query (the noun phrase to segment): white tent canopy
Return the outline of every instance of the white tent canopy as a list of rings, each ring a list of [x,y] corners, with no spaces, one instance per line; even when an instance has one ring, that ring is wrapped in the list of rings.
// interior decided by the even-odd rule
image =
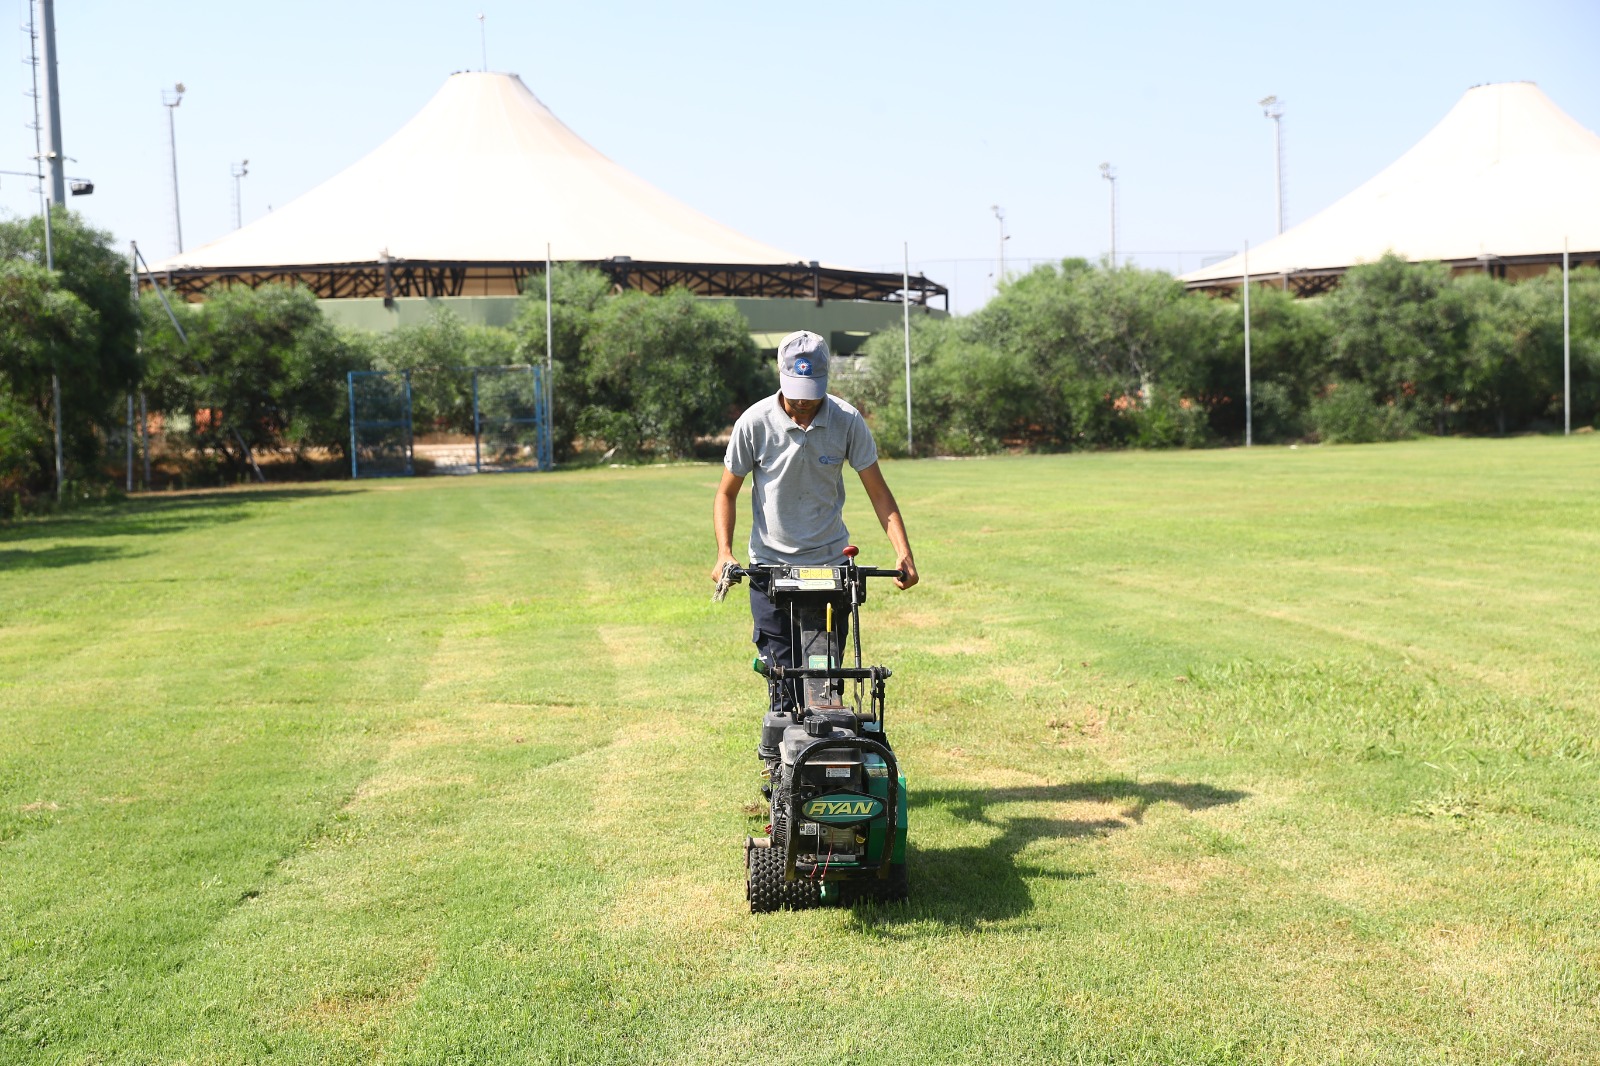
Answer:
[[[560,122],[514,74],[467,72],[454,74],[421,112],[370,154],[292,202],[216,241],[152,264],[190,296],[214,283],[252,285],[285,280],[312,286],[325,296],[412,294],[453,295],[510,291],[545,259],[547,243],[557,261],[614,264],[640,288],[686,283],[700,291],[771,286],[805,289],[802,295],[884,299],[901,288],[900,279],[802,260],[797,254],[759,242],[707,217],[611,161]],[[913,300],[943,289],[913,284]],[[836,291],[830,282],[872,289],[870,293]],[[786,291],[729,292],[735,295],[797,295]]]
[[[1303,291],[1318,291],[1349,266],[1378,259],[1390,250],[1412,261],[1439,260],[1458,266],[1558,263],[1566,239],[1573,253],[1591,258],[1600,253],[1600,139],[1559,109],[1533,82],[1517,82],[1470,88],[1440,123],[1400,159],[1366,183],[1305,222],[1249,251],[1250,276],[1284,277]],[[1238,285],[1244,270],[1242,254],[1181,276],[1193,288]]]

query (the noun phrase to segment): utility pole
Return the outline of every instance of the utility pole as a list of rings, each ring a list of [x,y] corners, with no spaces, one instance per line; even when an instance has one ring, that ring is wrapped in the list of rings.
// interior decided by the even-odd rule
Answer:
[[[176,245],[176,252],[181,253],[183,249],[175,135],[175,111],[181,103],[185,88],[182,82],[177,82],[173,89],[162,91],[163,103],[169,110],[169,143],[171,160],[172,194]]]
[[[232,164],[230,169],[234,182],[234,192],[235,226],[236,230],[242,227],[242,196],[241,179],[248,174],[248,158],[236,164]]]
[[[907,457],[914,457],[912,424],[911,357],[911,347],[909,321],[909,305],[910,301],[909,282],[909,257],[908,242],[903,242],[903,284],[902,295],[904,348],[906,377]]]
[[[1258,102],[1263,109],[1263,115],[1274,122],[1275,161],[1276,233],[1283,234],[1285,227],[1285,215],[1283,191],[1283,165],[1281,127],[1281,122],[1284,111],[1283,105],[1275,95],[1269,95]]]
[[[1110,182],[1110,261],[1112,269],[1116,269],[1116,181],[1117,175],[1109,162],[1103,162],[1099,167],[1102,178]]]
[[[53,8],[42,0],[37,6],[31,5],[29,13],[30,65],[35,116],[33,126],[36,144],[34,177],[38,180],[43,220],[45,265],[48,272],[54,272],[52,220],[54,201],[47,195],[44,170],[46,154],[42,141],[43,123],[40,113],[39,56],[40,23],[45,22],[47,54],[54,56],[53,28]],[[64,459],[60,379],[58,370],[53,364],[51,379],[56,500],[60,503],[64,494]],[[52,140],[59,143],[59,104],[56,103],[56,120],[52,126]],[[58,151],[54,162],[59,166],[60,160]]]
[[[1248,264],[1249,241],[1244,244],[1242,289],[1243,303],[1244,337],[1245,403],[1246,426],[1245,445],[1249,449],[1253,444],[1253,420],[1251,358],[1251,326],[1249,292],[1250,278]]]
[[[1569,238],[1564,237],[1562,263],[1563,285],[1563,393],[1564,435],[1571,435],[1571,400],[1570,289],[1570,273]]]

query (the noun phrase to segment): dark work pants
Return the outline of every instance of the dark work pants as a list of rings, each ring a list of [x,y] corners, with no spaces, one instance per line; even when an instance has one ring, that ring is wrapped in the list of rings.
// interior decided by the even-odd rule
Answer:
[[[753,640],[761,657],[771,664],[792,667],[802,666],[800,650],[797,646],[797,634],[790,633],[790,606],[774,604],[766,595],[767,581],[765,575],[753,575],[750,579],[750,605],[753,622]],[[842,664],[848,644],[849,618],[849,597],[842,594],[833,601],[836,654]],[[801,612],[808,610],[816,613],[815,629],[823,628],[827,599],[817,598],[803,606],[796,604],[794,610],[798,624]],[[784,685],[781,706],[774,706],[774,710],[791,710],[796,704],[801,682],[796,681]]]

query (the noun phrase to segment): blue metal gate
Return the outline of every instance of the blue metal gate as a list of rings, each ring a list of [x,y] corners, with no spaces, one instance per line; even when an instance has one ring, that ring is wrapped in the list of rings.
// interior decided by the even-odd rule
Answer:
[[[439,369],[433,373],[471,375],[473,454],[471,470],[479,473],[548,470],[554,467],[548,396],[543,368],[535,365]],[[352,478],[414,475],[416,471],[410,371],[358,371],[349,373]]]
[[[350,457],[353,478],[411,476],[414,472],[410,372],[352,371],[347,376],[350,417]]]

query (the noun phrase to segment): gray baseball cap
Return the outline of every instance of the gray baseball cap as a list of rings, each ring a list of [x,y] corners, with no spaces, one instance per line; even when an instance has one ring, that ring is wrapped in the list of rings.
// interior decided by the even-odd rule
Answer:
[[[778,351],[778,364],[781,392],[786,398],[794,400],[812,400],[825,398],[827,390],[829,351],[826,342],[820,335],[802,330],[788,334],[781,342]]]

